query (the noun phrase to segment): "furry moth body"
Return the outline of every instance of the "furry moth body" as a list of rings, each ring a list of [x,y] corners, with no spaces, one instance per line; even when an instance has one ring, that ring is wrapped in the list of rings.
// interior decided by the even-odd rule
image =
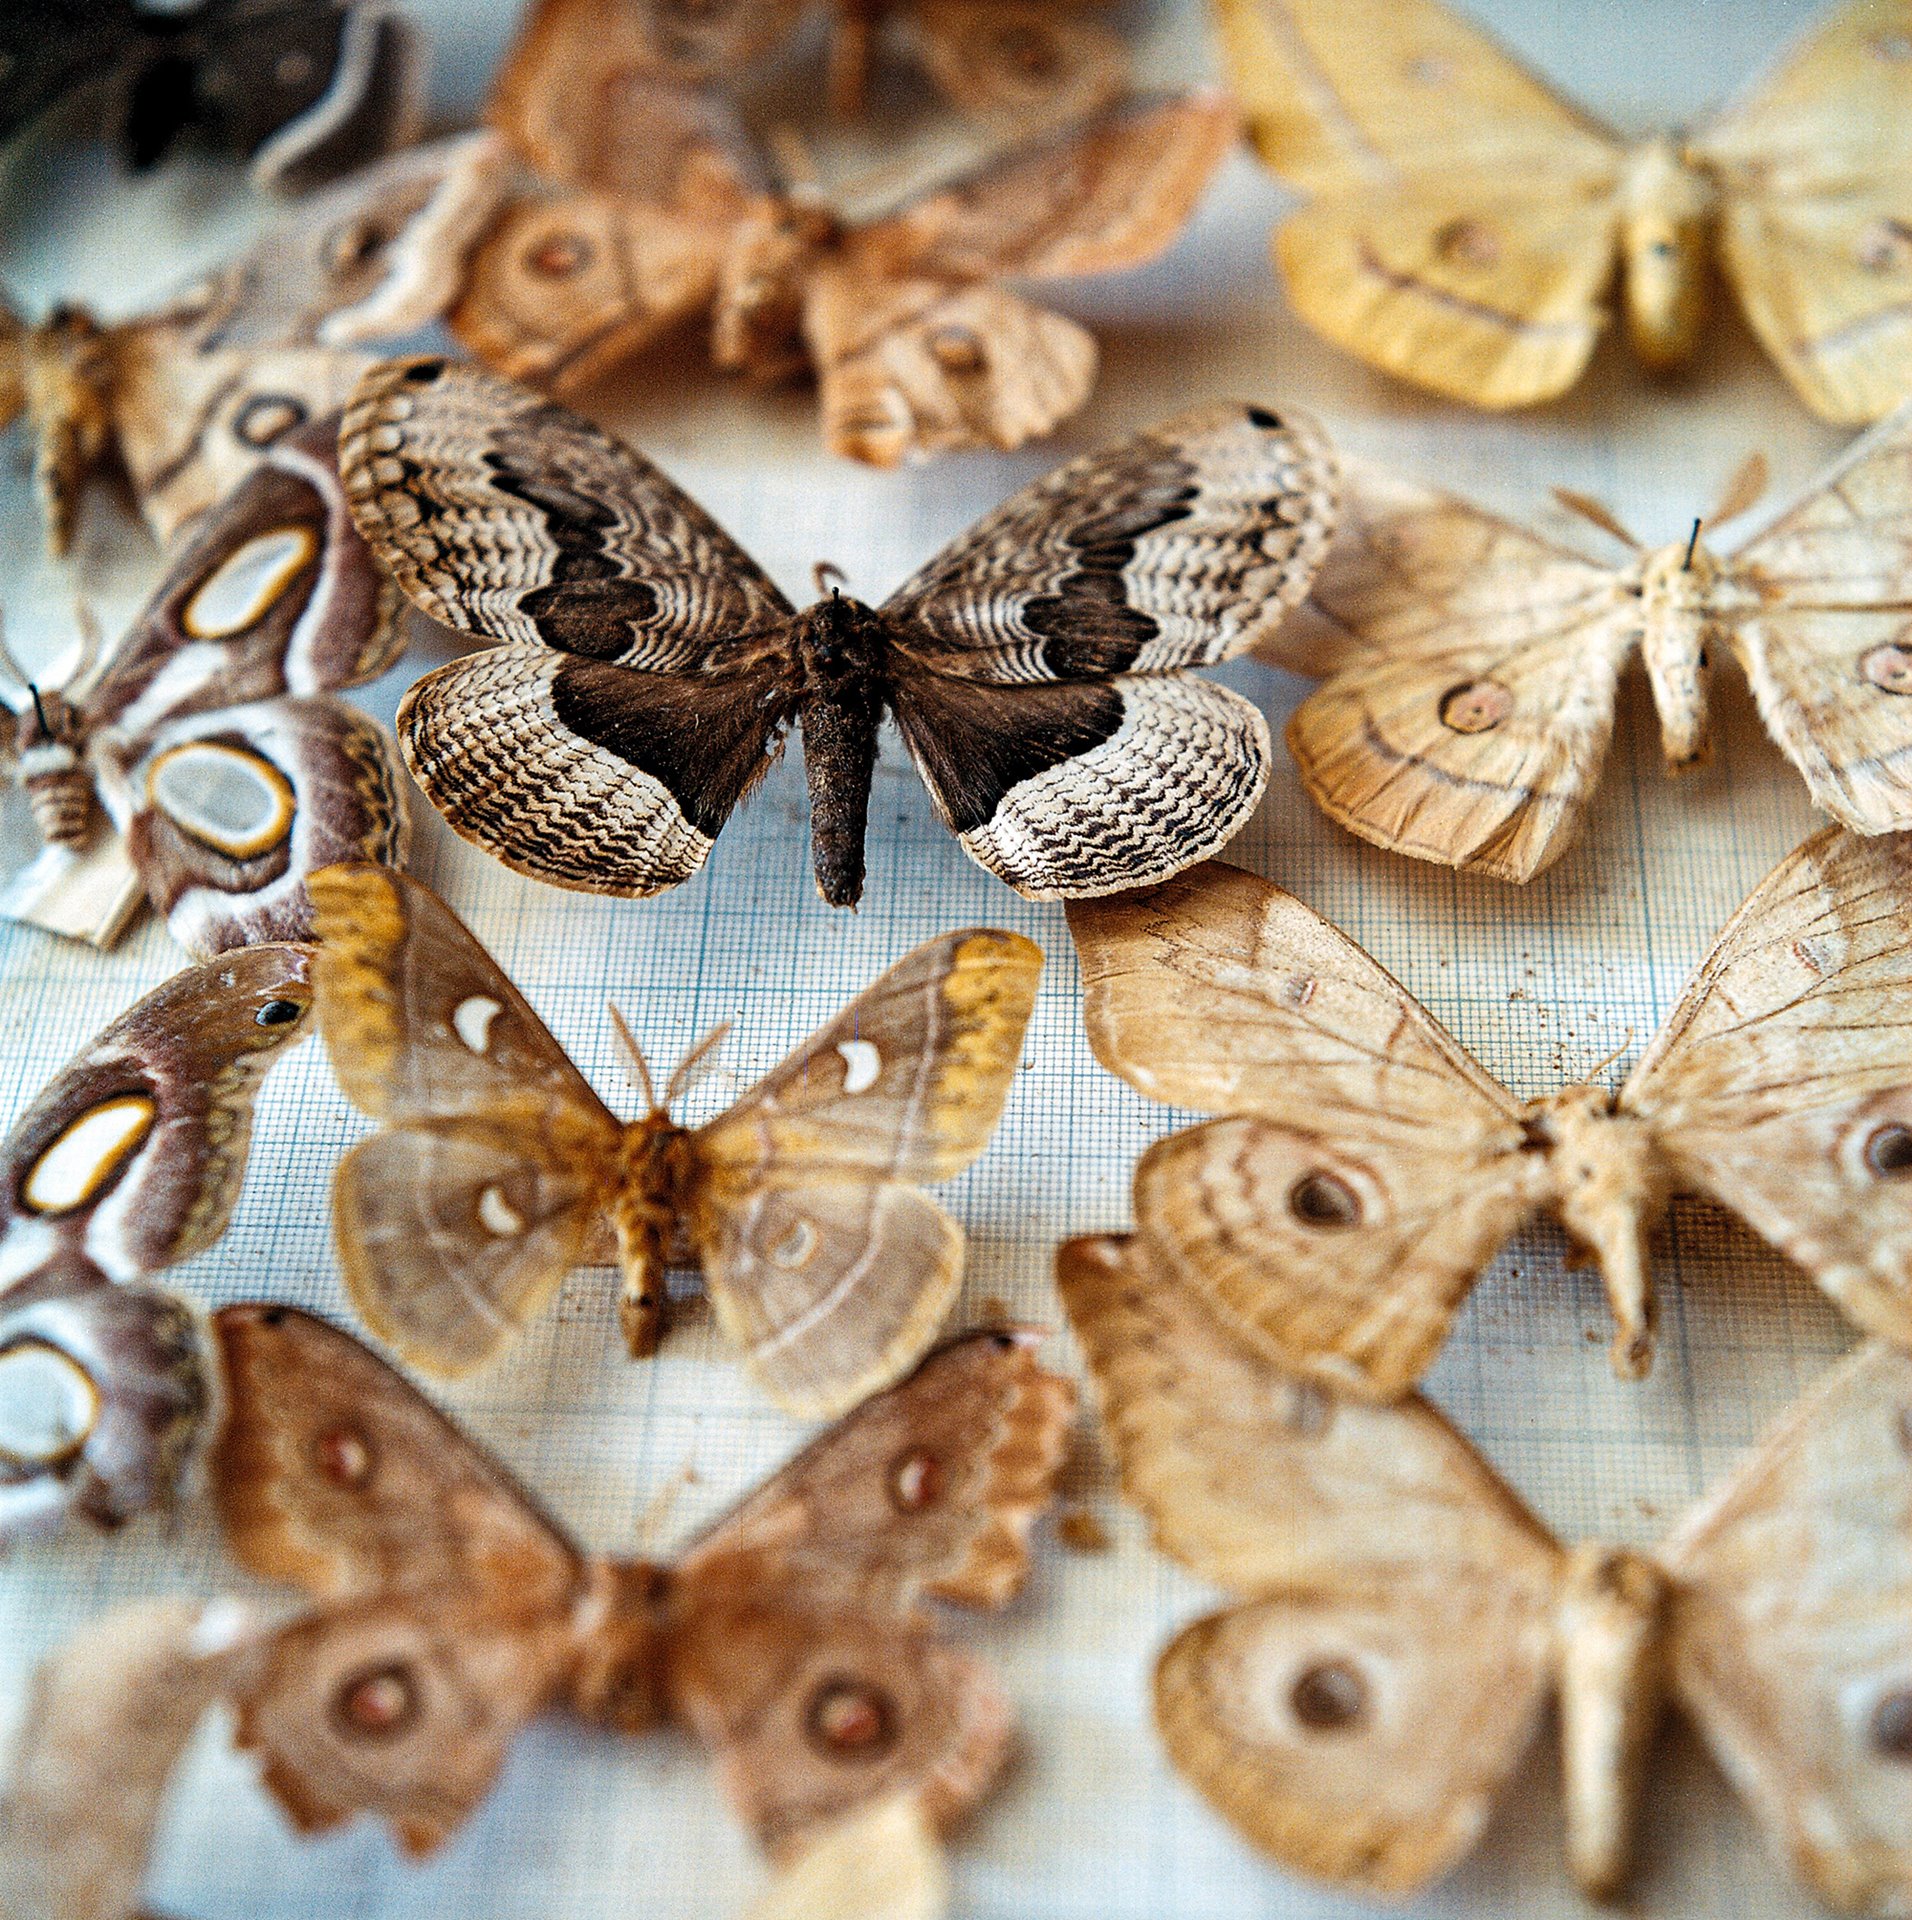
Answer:
[[[410,596],[434,617],[498,643],[427,675],[400,708],[400,736],[416,779],[456,830],[522,873],[583,890],[641,896],[685,879],[702,865],[725,818],[762,776],[792,724],[801,727],[814,814],[812,864],[825,900],[851,906],[862,893],[864,824],[880,719],[893,713],[940,814],[973,859],[1036,899],[1101,894],[1164,876],[1222,846],[1249,817],[1267,778],[1266,724],[1251,704],[1184,671],[1237,654],[1306,590],[1335,522],[1334,458],[1312,423],[1243,404],[1204,407],[1071,463],[1010,498],[875,609],[837,593],[800,613],[700,508],[646,461],[572,412],[472,367],[432,359],[395,362],[368,375],[345,419],[341,463],[360,528]]]
[[[1247,1838],[1293,1868],[1371,1895],[1403,1896],[1448,1871],[1476,1844],[1551,1695],[1560,1714],[1569,1867],[1582,1889],[1604,1899],[1624,1887],[1651,1739],[1666,1703],[1679,1704],[1797,1877],[1832,1908],[1883,1915],[1903,1911],[1912,1890],[1912,1547],[1904,1523],[1912,1470],[1912,1357],[1873,1341],[1833,1369],[1661,1546],[1647,1552],[1592,1543],[1564,1550],[1459,1433],[1419,1395],[1383,1407],[1338,1400],[1252,1351],[1142,1237],[1069,1241],[1058,1253],[1058,1285],[1095,1377],[1126,1493],[1150,1518],[1159,1547],[1236,1601],[1184,1628],[1159,1655],[1154,1678],[1155,1723],[1176,1767]]]
[[[1340,1391],[1380,1400],[1403,1394],[1434,1360],[1459,1306],[1496,1250],[1536,1210],[1551,1211],[1599,1262],[1615,1320],[1614,1369],[1637,1378],[1650,1363],[1655,1314],[1646,1235],[1674,1190],[1699,1190],[1728,1207],[1808,1273],[1852,1321],[1902,1347],[1912,1347],[1912,1036],[1912,852],[1901,837],[1866,840],[1833,828],[1804,843],[1763,881],[1723,930],[1646,1052],[1617,1092],[1585,1083],[1524,1104],[1483,1070],[1387,972],[1303,903],[1251,873],[1211,864],[1143,893],[1069,908],[1085,985],[1084,1021],[1098,1061],[1153,1098],[1221,1117],[1167,1137],[1141,1158],[1133,1188],[1140,1236],[1154,1257],[1274,1363]]]
[[[1618,270],[1625,331],[1651,369],[1686,363],[1702,338],[1708,282],[1717,259],[1752,329],[1801,399],[1824,418],[1858,424],[1878,418],[1912,392],[1912,6],[1905,0],[1849,0],[1739,101],[1689,133],[1626,145],[1434,0],[1216,0],[1233,77],[1256,144],[1272,171],[1310,197],[1275,233],[1275,252],[1296,312],[1332,342],[1394,375],[1483,407],[1519,407],[1557,396],[1578,379],[1608,318],[1605,296]]]

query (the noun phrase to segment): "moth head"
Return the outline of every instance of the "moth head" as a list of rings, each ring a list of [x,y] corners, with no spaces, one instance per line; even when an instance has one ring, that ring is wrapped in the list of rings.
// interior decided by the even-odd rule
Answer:
[[[728,252],[721,275],[713,324],[713,354],[718,364],[766,379],[782,378],[802,369],[807,359],[802,333],[803,290],[813,256],[832,241],[838,229],[834,215],[822,207],[785,201],[771,205],[743,226]]]

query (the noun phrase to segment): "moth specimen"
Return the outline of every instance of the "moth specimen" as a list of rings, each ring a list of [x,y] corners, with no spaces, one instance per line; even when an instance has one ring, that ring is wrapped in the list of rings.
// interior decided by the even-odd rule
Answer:
[[[110,459],[123,469],[143,515],[161,541],[231,488],[267,447],[304,422],[340,408],[369,359],[357,343],[413,332],[441,314],[459,292],[467,252],[490,220],[503,184],[503,156],[492,136],[475,134],[394,156],[288,212],[253,248],[157,308],[122,322],[103,322],[83,307],[62,304],[33,326],[0,306],[0,428],[24,411],[35,450],[36,476],[52,551],[66,552],[86,480]]]
[[[746,1920],[944,1920],[950,1905],[949,1877],[933,1826],[915,1795],[899,1794],[870,1805],[828,1827],[800,1851],[748,1913]]]
[[[16,684],[0,692],[16,715],[8,768],[39,853],[0,883],[0,913],[106,945],[147,898],[181,944],[202,958],[237,944],[310,938],[312,913],[304,882],[316,868],[346,859],[403,860],[408,837],[402,771],[386,730],[330,693],[381,673],[404,647],[403,601],[357,535],[336,473],[336,416],[324,416],[267,447],[245,481],[187,531],[173,565],[117,650],[83,662],[64,687],[39,687],[8,659]]]
[[[415,139],[423,106],[424,50],[420,34],[386,0],[197,0],[185,6],[140,4],[138,0],[35,0],[0,13],[0,142],[9,139],[50,107],[79,97],[98,99],[129,164],[138,171],[157,163],[184,134],[249,159],[257,185],[300,193]]]
[[[1434,0],[1216,0],[1232,75],[1261,157],[1308,200],[1276,231],[1274,249],[1295,312],[1337,346],[1396,376],[1481,407],[1519,407],[1559,395],[1579,378],[1608,319],[1606,296],[1617,275],[1625,330],[1640,361],[1657,370],[1687,363],[1704,337],[1709,279],[1718,263],[1748,324],[1805,404],[1825,418],[1855,424],[1876,419],[1912,392],[1912,5],[1906,0],[1856,0],[1838,9],[1764,81],[1696,130],[1628,143],[1599,124]]]
[[[1614,1370],[1637,1378],[1649,1367],[1655,1314],[1646,1236],[1674,1190],[1699,1191],[1728,1208],[1796,1264],[1860,1327],[1912,1347],[1912,847],[1901,838],[1865,840],[1831,828],[1808,840],[1769,874],[1724,928],[1644,1054],[1618,1091],[1584,1082],[1524,1103],[1486,1073],[1386,971],[1301,901],[1241,869],[1209,864],[1152,890],[1068,910],[1084,976],[1084,1021],[1096,1059],[1153,1099],[1220,1117],[1166,1137],[1141,1157],[1133,1186],[1138,1233],[1151,1259],[1199,1295],[1272,1362],[1343,1392],[1383,1400],[1403,1394],[1429,1366],[1459,1305],[1499,1246],[1536,1210],[1550,1211],[1600,1267],[1616,1324]]]
[[[1550,1695],[1561,1720],[1568,1865],[1586,1892],[1610,1897],[1624,1886],[1642,1777],[1664,1702],[1677,1702],[1791,1870],[1829,1907],[1900,1912],[1912,1891],[1912,1540],[1908,1540],[1912,1358],[1868,1342],[1802,1397],[1756,1449],[1653,1550],[1558,1543],[1438,1410],[1417,1396],[1384,1408],[1336,1400],[1243,1346],[1141,1239],[1068,1242],[1057,1255],[1061,1294],[1096,1378],[1123,1482],[1165,1552],[1235,1599],[1184,1628],[1160,1653],[1153,1682],[1156,1725],[1175,1765],[1243,1835],[1293,1868],[1374,1895],[1404,1895],[1450,1869],[1477,1841],[1505,1782],[1525,1758]]]
[[[1093,18],[1097,0],[1041,4],[1026,0],[830,0],[828,90],[833,109],[846,116],[863,111],[881,47],[908,55],[943,95],[964,111],[1007,118],[1089,112],[1122,89],[1128,64],[1121,41]],[[733,84],[739,71],[785,44],[813,9],[802,0],[598,0],[538,0],[506,57],[493,93],[493,120],[510,130],[515,118],[558,120],[585,100],[630,81],[662,76],[678,82]]]
[[[592,84],[502,98],[496,112],[548,184],[512,202],[480,246],[450,324],[473,353],[499,372],[569,393],[611,370],[675,326],[708,315],[714,363],[767,382],[814,375],[829,449],[882,467],[964,446],[1012,448],[1047,432],[1086,401],[1094,382],[1097,348],[1088,331],[997,284],[1115,271],[1153,258],[1177,236],[1236,135],[1235,108],[1217,93],[1135,98],[1018,146],[867,221],[837,215],[809,191],[785,191],[727,103],[612,66]]]
[[[1768,733],[1804,777],[1815,804],[1852,829],[1871,834],[1912,829],[1912,404],[1881,421],[1768,526],[1727,556],[1712,551],[1705,529],[1751,505],[1765,474],[1757,456],[1730,483],[1719,508],[1682,543],[1646,550],[1597,504],[1563,491],[1561,501],[1634,549],[1623,565],[1603,565],[1452,497],[1350,462],[1343,469],[1343,525],[1302,613],[1263,649],[1285,665],[1327,677],[1290,719],[1287,742],[1310,797],[1337,823],[1390,850],[1523,883],[1561,857],[1578,834],[1606,757],[1620,674],[1640,651],[1672,770],[1707,757],[1709,664],[1730,650],[1744,670]]]
[[[291,1308],[248,1304],[212,1316],[227,1412],[210,1460],[212,1492],[233,1554],[249,1571],[303,1588],[318,1604],[255,1642],[221,1677],[243,1746],[261,1755],[265,1782],[302,1832],[325,1829],[361,1812],[385,1819],[410,1852],[425,1853],[456,1831],[489,1790],[515,1736],[535,1714],[559,1706],[625,1733],[678,1725],[710,1748],[734,1808],[771,1853],[783,1856],[850,1814],[905,1792],[943,1829],[985,1794],[1009,1754],[1013,1712],[985,1665],[942,1639],[920,1603],[929,1597],[979,1608],[1001,1606],[1024,1584],[1029,1528],[1050,1499],[1074,1419],[1074,1388],[1037,1364],[1028,1332],[991,1330],[956,1339],[820,1437],[666,1565],[583,1553],[505,1472],[391,1369],[343,1332]]]
[[[803,732],[816,883],[826,902],[853,906],[862,893],[867,806],[883,712],[892,712],[939,813],[972,858],[1029,897],[1106,893],[1166,876],[1222,846],[1248,819],[1267,779],[1267,726],[1250,703],[1183,670],[1236,655],[1305,592],[1334,524],[1333,455],[1311,422],[1250,405],[1209,405],[1076,460],[1010,498],[874,609],[836,591],[800,614],[694,502],[641,457],[576,415],[471,367],[431,359],[394,362],[367,376],[345,418],[341,470],[362,533],[414,601],[437,620],[501,643],[453,661],[417,682],[398,712],[401,744],[415,779],[456,831],[521,873],[580,890],[641,896],[686,879],[702,865],[725,818],[768,769],[792,723]]]
[[[699,1265],[719,1322],[756,1380],[785,1408],[808,1415],[837,1414],[920,1359],[955,1299],[963,1260],[963,1232],[918,1186],[951,1178],[987,1144],[1017,1066],[1042,960],[1036,945],[1012,933],[970,928],[915,948],[717,1118],[688,1130],[667,1111],[722,1035],[708,1037],[655,1100],[641,1055],[620,1019],[650,1110],[630,1124],[615,1119],[484,949],[429,889],[383,867],[330,868],[311,881],[321,948],[313,962],[318,1014],[341,1088],[384,1127],[345,1156],[334,1182],[334,1224],[345,1281],[370,1326],[410,1361],[439,1373],[463,1373],[490,1360],[580,1261],[614,1256],[621,1269],[620,1323],[633,1356],[655,1350],[665,1309],[667,1266]]]
[[[287,1045],[304,1036],[311,999],[308,948],[268,944],[238,950],[176,975],[97,1035],[30,1105],[0,1145],[0,1544],[54,1526],[69,1509],[108,1527],[169,1499],[206,1415],[208,1390],[201,1338],[190,1309],[150,1282],[153,1275],[210,1247],[225,1231],[245,1170],[256,1088]]]

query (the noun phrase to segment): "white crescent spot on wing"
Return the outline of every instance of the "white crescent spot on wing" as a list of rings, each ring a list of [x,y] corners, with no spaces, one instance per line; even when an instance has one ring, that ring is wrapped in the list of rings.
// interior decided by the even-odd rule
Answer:
[[[150,1094],[118,1095],[82,1113],[59,1134],[29,1170],[21,1189],[24,1203],[38,1213],[64,1214],[84,1205],[102,1188],[130,1153],[143,1142],[154,1120],[155,1106]]]
[[[778,1266],[791,1271],[804,1266],[814,1254],[818,1241],[816,1230],[808,1220],[798,1220],[769,1252],[769,1259]]]
[[[860,1094],[875,1084],[881,1072],[882,1062],[878,1048],[871,1042],[860,1038],[838,1042],[837,1050],[842,1056],[847,1067],[842,1092],[852,1095]]]
[[[492,997],[480,994],[464,998],[452,1012],[452,1025],[460,1041],[474,1054],[483,1057],[487,1052],[490,1027],[497,1016],[503,1009],[501,1003]]]
[[[515,1238],[525,1231],[525,1221],[511,1206],[497,1185],[487,1185],[480,1193],[477,1210],[480,1222],[489,1233],[498,1238]]]

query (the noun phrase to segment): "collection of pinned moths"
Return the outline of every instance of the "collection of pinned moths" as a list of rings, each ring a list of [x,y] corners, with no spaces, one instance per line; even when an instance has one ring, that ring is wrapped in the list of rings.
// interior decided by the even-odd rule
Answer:
[[[538,0],[494,87],[490,131],[371,160],[411,131],[417,46],[379,0],[212,0],[183,14],[62,0],[56,32],[0,34],[0,136],[51,110],[102,115],[139,165],[195,133],[289,189],[332,181],[228,269],[133,320],[0,314],[0,414],[26,418],[49,542],[65,550],[89,476],[115,464],[171,557],[132,627],[52,688],[5,659],[15,837],[36,849],[0,888],[0,913],[104,945],[147,900],[197,961],[100,1032],[0,1141],[0,1543],[83,1517],[112,1527],[202,1486],[240,1566],[306,1593],[306,1611],[170,1602],[109,1616],[43,1669],[0,1809],[0,1908],[13,1920],[128,1920],[170,1771],[216,1701],[302,1831],[370,1813],[423,1853],[475,1812],[525,1721],[555,1706],[628,1732],[676,1723],[711,1747],[738,1813],[783,1867],[760,1915],[933,1920],[948,1896],[938,1837],[1001,1773],[1014,1717],[986,1668],[937,1634],[926,1599],[993,1608],[1019,1589],[1075,1423],[1076,1392],[1008,1325],[938,1341],[962,1277],[963,1229],[927,1193],[984,1151],[1012,1088],[1043,960],[1033,942],[985,926],[919,945],[711,1121],[673,1120],[719,1029],[657,1091],[619,1016],[648,1111],[618,1119],[452,909],[405,873],[404,769],[457,833],[539,882],[636,898],[688,881],[794,729],[802,740],[818,893],[856,906],[880,725],[893,718],[939,814],[973,860],[1029,899],[1066,901],[1095,1057],[1151,1099],[1207,1117],[1156,1142],[1134,1169],[1132,1234],[1067,1242],[1056,1275],[1126,1488],[1166,1551],[1234,1597],[1162,1651],[1155,1716],[1174,1765],[1247,1837],[1296,1869],[1375,1894],[1418,1888],[1471,1847],[1551,1696],[1562,1732],[1568,1865],[1594,1895],[1622,1887],[1651,1733],[1676,1699],[1802,1882],[1834,1908],[1903,1912],[1912,1888],[1912,450],[1912,0],[1852,0],[1776,74],[1695,134],[1624,148],[1431,0],[1217,0],[1242,106],[1268,164],[1311,196],[1275,242],[1298,312],[1374,364],[1490,407],[1543,400],[1578,377],[1617,270],[1634,345],[1655,366],[1692,353],[1715,254],[1787,379],[1826,417],[1877,422],[1801,500],[1728,556],[1707,535],[1762,491],[1751,461],[1686,541],[1648,553],[1594,500],[1560,498],[1633,558],[1603,565],[1393,474],[1342,461],[1312,422],[1259,404],[1208,404],[1068,463],[1008,499],[875,608],[833,590],[801,610],[657,467],[558,400],[696,318],[722,367],[815,378],[829,446],[873,463],[1040,436],[1087,398],[1094,341],[999,283],[1130,265],[1174,237],[1236,133],[1222,96],[1125,97],[1121,46],[1091,0],[838,0],[825,54],[836,105],[857,110],[879,50],[902,51],[963,111],[1057,123],[874,220],[845,219],[758,149],[712,79],[798,35],[801,0]],[[1387,849],[1525,882],[1562,855],[1597,786],[1623,667],[1641,653],[1673,768],[1705,755],[1710,656],[1739,659],[1768,730],[1832,818],[1745,901],[1624,1083],[1517,1100],[1356,944],[1272,882],[1214,861],[1259,803],[1273,750],[1258,709],[1192,672],[1253,649],[1320,679],[1287,731],[1305,787],[1329,817]],[[614,1265],[631,1356],[665,1337],[666,1271],[694,1268],[747,1373],[784,1410],[835,1424],[668,1565],[590,1554],[369,1346],[297,1308],[249,1301],[204,1314],[158,1278],[225,1233],[269,1068],[316,1024],[344,1095],[379,1124],[335,1173],[338,1262],[369,1332],[441,1377],[486,1366],[580,1264]],[[1653,1358],[1649,1228],[1683,1190],[1719,1201],[1802,1268],[1867,1338],[1657,1550],[1561,1546],[1416,1388],[1483,1267],[1540,1210],[1600,1265],[1625,1378]],[[337,695],[395,661],[408,603],[480,644],[416,681],[389,738]],[[437,319],[480,361],[372,351]]]

